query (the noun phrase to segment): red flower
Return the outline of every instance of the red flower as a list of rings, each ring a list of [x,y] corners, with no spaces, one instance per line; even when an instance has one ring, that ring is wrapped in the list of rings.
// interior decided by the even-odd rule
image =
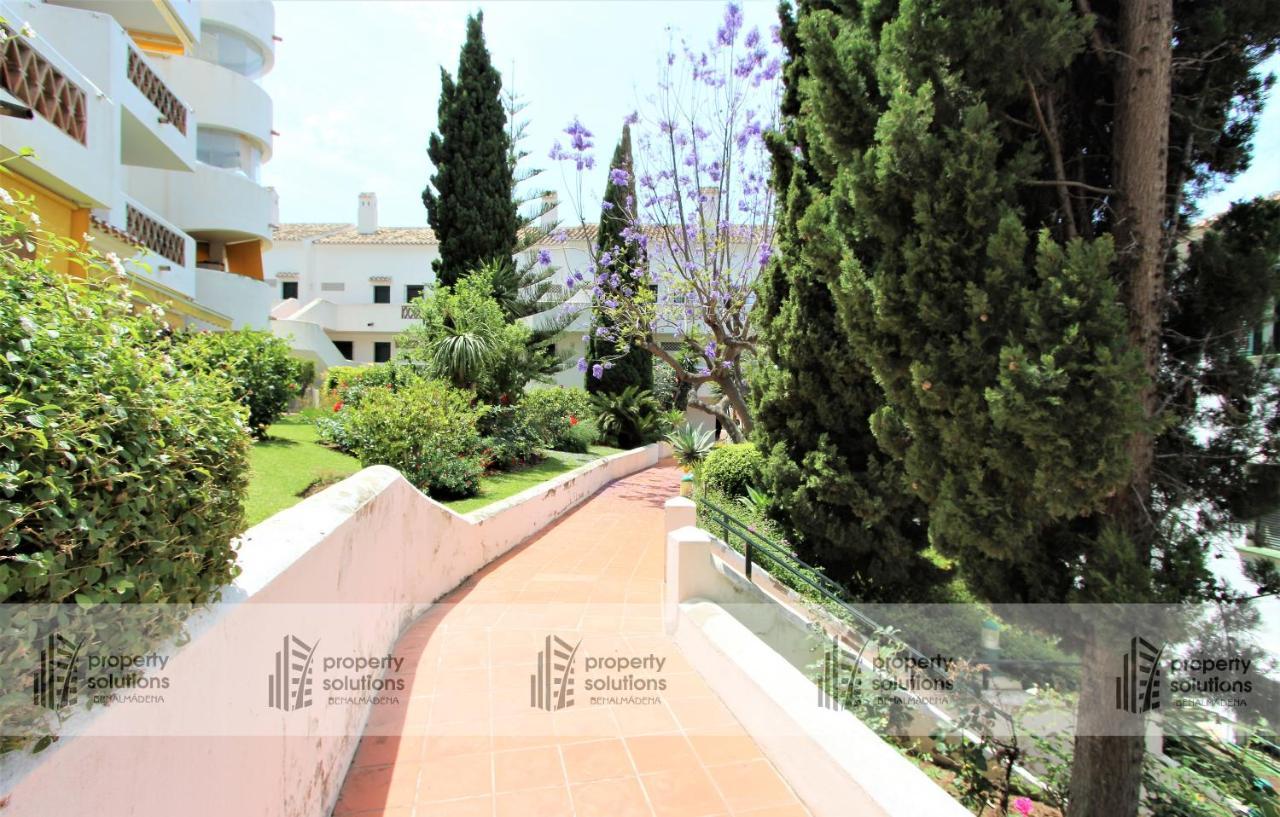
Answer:
[[[574,426],[578,424],[578,419],[573,415],[569,415],[569,422],[570,426]]]
[[[334,404],[333,409],[334,413],[340,411],[343,407],[343,401],[339,401]]]
[[[501,404],[505,405],[509,403],[509,396],[506,394],[502,394],[499,399]]]

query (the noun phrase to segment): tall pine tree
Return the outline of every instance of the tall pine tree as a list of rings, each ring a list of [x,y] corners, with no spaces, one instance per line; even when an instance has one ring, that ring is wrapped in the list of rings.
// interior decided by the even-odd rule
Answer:
[[[483,37],[483,13],[468,18],[466,38],[459,59],[456,82],[442,67],[437,129],[430,137],[427,151],[436,171],[422,197],[430,225],[439,240],[440,258],[433,263],[438,284],[449,285],[488,262],[509,259],[516,248],[519,219],[513,196],[514,185],[506,113],[501,96],[501,76],[493,66]]]
[[[787,75],[795,92],[792,178],[809,198],[793,241],[836,301],[837,341],[875,378],[881,404],[869,417],[878,446],[904,471],[900,485],[926,507],[930,541],[952,559],[974,592],[997,601],[1133,602],[1196,599],[1216,592],[1205,566],[1207,542],[1237,508],[1280,505],[1272,472],[1279,456],[1276,392],[1240,351],[1243,335],[1276,295],[1280,206],[1262,201],[1240,205],[1184,250],[1197,192],[1248,167],[1253,126],[1268,84],[1255,69],[1280,46],[1280,5],[1266,0],[1011,0],[996,5],[940,0],[839,3],[801,0],[791,57],[804,64]],[[1143,761],[1142,717],[1120,723],[1106,701],[1115,668],[1099,631],[1082,626],[1083,682],[1069,804],[1071,817],[1131,817],[1137,813]],[[798,329],[779,334],[781,377],[788,377]],[[770,424],[783,429],[808,419],[798,414]],[[787,290],[803,299],[804,280]]]
[[[613,258],[613,268],[617,270],[618,281],[610,285],[612,290],[633,289],[648,285],[643,280],[643,260],[637,243],[623,241],[623,232],[634,219],[636,208],[636,188],[633,165],[630,125],[625,124],[610,166],[611,173],[604,194],[598,234],[599,256]],[[587,360],[610,360],[612,365],[605,369],[601,378],[595,378],[589,370],[585,377],[585,388],[591,392],[618,393],[632,384],[649,391],[653,386],[653,354],[633,344],[620,356],[616,341],[599,333],[602,328],[606,336],[611,329],[607,316],[597,312],[589,338]],[[616,169],[625,171],[625,179],[611,172]]]
[[[923,504],[906,489],[901,465],[880,450],[870,428],[870,416],[883,402],[868,365],[851,352],[828,287],[828,271],[839,267],[838,244],[808,242],[814,229],[829,218],[830,188],[804,158],[808,148],[807,124],[801,116],[801,88],[806,69],[792,14],[787,7],[781,9],[780,37],[788,52],[782,101],[783,133],[771,135],[775,187],[780,205],[774,252],[760,280],[757,316],[760,325],[762,362],[754,377],[756,441],[768,458],[765,484],[775,510],[802,558],[818,564],[861,599],[893,601],[924,599],[945,574],[921,554],[928,545]]]

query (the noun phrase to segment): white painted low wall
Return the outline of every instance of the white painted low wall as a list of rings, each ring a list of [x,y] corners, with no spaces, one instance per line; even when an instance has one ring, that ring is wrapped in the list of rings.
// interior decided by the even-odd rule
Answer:
[[[664,623],[687,659],[722,699],[781,772],[815,817],[917,817],[971,817],[970,813],[910,761],[849,712],[819,707],[817,685],[797,666],[805,664],[811,642],[807,629],[816,619],[800,605],[781,601],[794,596],[757,565],[749,586],[741,575],[745,568],[743,556],[694,524],[695,505],[685,498],[667,502],[666,579],[664,605]]]
[[[240,547],[241,574],[224,593],[224,601],[191,623],[191,641],[171,651],[166,671],[175,695],[193,687],[204,696],[174,716],[171,708],[103,708],[74,715],[63,738],[39,755],[15,753],[0,757],[0,808],[6,817],[93,815],[97,817],[227,817],[322,817],[331,811],[369,714],[368,705],[327,706],[287,713],[265,707],[267,652],[257,643],[265,637],[279,642],[278,632],[262,633],[264,615],[285,615],[290,608],[333,617],[324,631],[332,649],[364,655],[389,654],[402,631],[418,614],[483,566],[530,537],[612,481],[656,464],[670,449],[660,443],[592,462],[551,482],[468,515],[459,515],[423,495],[391,467],[370,467],[248,530]],[[237,722],[249,704],[261,708],[252,723]],[[235,683],[210,682],[211,673]]]

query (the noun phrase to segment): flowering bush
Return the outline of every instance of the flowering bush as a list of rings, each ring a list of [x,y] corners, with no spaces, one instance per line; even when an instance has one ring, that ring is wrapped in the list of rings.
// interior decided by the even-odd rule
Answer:
[[[564,447],[571,435],[580,440],[584,435],[580,432],[574,433],[574,429],[591,415],[591,396],[582,388],[545,388],[526,393],[520,405],[545,447],[560,450],[574,450]],[[594,438],[585,445],[594,443]]]
[[[452,388],[446,382],[423,379],[411,382],[398,390],[370,389],[357,407],[346,407],[337,415],[342,425],[337,432],[345,448],[366,466],[384,464],[396,468],[422,490],[437,498],[456,498],[475,495],[485,466],[478,424],[487,409],[472,405],[472,395],[469,391]],[[335,433],[321,424],[322,434]]]
[[[5,351],[0,380],[0,602],[199,602],[213,597],[236,573],[232,539],[244,526],[241,505],[247,482],[246,412],[234,400],[227,382],[203,369],[184,369],[171,358],[158,317],[150,310],[137,312],[120,260],[80,252],[74,244],[33,227],[24,201],[0,210],[0,345]],[[87,271],[84,276],[66,276],[51,269],[49,257],[69,256]]]
[[[769,185],[770,165],[762,134],[773,126],[778,108],[781,61],[775,52],[776,40],[768,44],[757,29],[745,31],[741,7],[731,2],[715,39],[704,52],[684,46],[667,54],[666,69],[651,109],[628,120],[642,132],[634,169],[610,168],[610,183],[623,186],[634,171],[637,196],[623,205],[629,225],[623,232],[624,247],[595,254],[588,269],[573,272],[569,283],[589,288],[597,316],[595,332],[620,354],[633,345],[641,346],[671,367],[681,381],[693,387],[713,382],[724,395],[723,403],[707,404],[695,395],[690,403],[718,417],[736,441],[752,430],[743,370],[758,340],[751,318],[754,280],[772,253],[774,197]],[[595,165],[593,134],[576,118],[565,131],[569,142],[555,144],[550,155],[581,173]],[[599,380],[615,359],[583,360],[578,367]],[[664,348],[660,336],[675,336],[678,349]],[[636,271],[647,286],[634,284]],[[578,218],[585,223],[579,200]]]
[[[249,410],[249,425],[255,436],[264,436],[269,425],[285,412],[291,399],[300,395],[307,385],[303,380],[304,368],[299,360],[293,357],[286,342],[266,331],[243,329],[237,331],[180,333],[173,336],[173,358],[182,368],[210,373],[225,379],[230,385],[233,396]]]
[[[31,686],[36,649],[53,631],[75,643],[91,637],[102,654],[137,654],[155,649],[156,641],[174,634],[189,606],[213,600],[237,572],[233,539],[243,528],[249,439],[244,413],[224,381],[205,372],[184,370],[171,360],[158,307],[138,310],[120,259],[81,251],[74,243],[42,231],[28,203],[0,188],[0,403],[0,600],[10,606],[0,630],[0,687],[6,691],[0,713],[0,753],[34,742],[37,752],[53,741],[61,717],[33,700]],[[65,275],[53,268],[50,258],[67,258],[82,275]],[[101,616],[71,616],[61,604],[97,609]]]
[[[530,463],[540,458],[539,450],[543,445],[542,438],[521,406],[503,405],[489,408],[480,421],[482,454],[488,467],[504,471],[517,465]]]

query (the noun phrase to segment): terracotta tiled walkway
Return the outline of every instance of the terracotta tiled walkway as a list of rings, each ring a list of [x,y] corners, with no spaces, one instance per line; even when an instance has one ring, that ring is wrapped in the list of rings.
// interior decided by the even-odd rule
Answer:
[[[660,602],[663,561],[663,501],[677,493],[680,471],[663,465],[616,482],[530,542],[484,569],[415,623],[396,646],[410,680],[397,706],[378,710],[370,721],[342,790],[334,817],[561,817],[802,817],[808,813],[752,740],[661,631]],[[539,654],[550,637],[562,639],[568,649],[575,648],[572,705],[546,710],[537,706]],[[666,685],[661,692],[645,691],[658,682]]]

